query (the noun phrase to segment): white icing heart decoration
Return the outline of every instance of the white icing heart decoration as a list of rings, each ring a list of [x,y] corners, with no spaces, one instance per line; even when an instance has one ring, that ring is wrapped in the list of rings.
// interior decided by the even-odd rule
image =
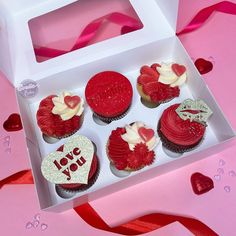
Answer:
[[[87,184],[92,161],[94,153],[94,147],[91,141],[87,137],[78,135],[70,138],[68,142],[64,144],[63,151],[64,152],[58,151],[49,154],[43,161],[41,165],[41,170],[44,177],[49,181],[55,184],[70,184],[74,183]]]

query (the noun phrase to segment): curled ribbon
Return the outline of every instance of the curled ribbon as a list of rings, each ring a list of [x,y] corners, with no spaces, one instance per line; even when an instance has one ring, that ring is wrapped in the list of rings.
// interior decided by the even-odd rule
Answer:
[[[34,46],[35,55],[49,58],[53,58],[84,47],[88,45],[96,35],[98,31],[105,22],[111,22],[121,26],[121,33],[125,33],[140,29],[144,26],[143,25],[140,21],[133,18],[124,14],[118,12],[114,12],[114,13],[109,14],[99,18],[93,21],[86,26],[82,32],[78,37],[75,43],[70,50],[66,51],[67,50],[63,50],[45,47]]]
[[[207,20],[215,11],[229,14],[236,15],[236,4],[228,1],[223,1],[205,8],[199,11],[190,22],[184,29],[177,33],[178,36],[183,34],[191,32],[198,29],[199,28],[204,25],[204,24]]]
[[[174,222],[178,221],[194,234],[194,235],[199,236],[207,235],[208,236],[218,236],[215,232],[206,225],[200,221],[192,218],[168,214],[156,213],[145,215],[135,219],[127,223],[122,224],[116,227],[110,227],[99,215],[92,207],[88,202],[82,205],[74,208],[75,212],[88,224],[93,227],[100,230],[106,231],[123,235],[138,235],[150,232],[163,227]],[[24,170],[10,176],[0,181],[0,188],[8,184],[33,184],[33,180],[31,170]]]

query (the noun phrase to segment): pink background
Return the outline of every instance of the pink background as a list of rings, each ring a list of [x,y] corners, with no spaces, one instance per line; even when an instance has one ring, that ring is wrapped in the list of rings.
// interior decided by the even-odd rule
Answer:
[[[206,159],[133,187],[98,200],[91,203],[109,225],[115,225],[144,214],[152,212],[163,212],[191,216],[199,219],[221,235],[234,236],[236,229],[236,173],[234,178],[228,172],[236,170],[236,161],[234,157],[236,150],[235,141],[234,146]],[[214,70],[203,76],[232,125],[236,130],[236,118],[235,109],[236,105],[235,86],[235,56],[236,16],[217,13],[208,20],[207,24],[197,31],[181,36],[182,41],[192,58],[196,59],[200,57],[214,61]],[[49,213],[40,211],[33,186],[27,185],[23,186],[7,186],[0,190],[0,204],[1,234],[6,235],[77,235],[90,236],[111,235],[111,233],[103,232],[92,228],[80,219],[72,209],[62,214]],[[0,179],[20,170],[29,168],[22,131],[12,133],[8,133],[0,126]],[[14,90],[8,82],[1,75],[0,82],[1,111],[0,121],[1,125],[12,112],[18,112],[14,94]],[[217,2],[213,0],[206,1],[202,0],[195,1],[181,0],[178,29],[183,28],[196,13],[202,8]],[[193,194],[190,183],[190,175],[197,171],[214,178],[215,188],[206,194],[199,196]],[[146,234],[147,235],[190,235],[192,234],[177,222],[158,231]],[[26,229],[27,222],[33,222],[35,227]]]

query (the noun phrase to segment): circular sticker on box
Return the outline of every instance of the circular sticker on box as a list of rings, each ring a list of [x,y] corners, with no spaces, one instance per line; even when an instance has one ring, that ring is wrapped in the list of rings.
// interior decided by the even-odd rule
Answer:
[[[22,97],[26,98],[30,98],[35,97],[38,92],[38,85],[35,81],[31,80],[25,80],[23,81],[22,81],[17,89],[17,90],[20,94]]]

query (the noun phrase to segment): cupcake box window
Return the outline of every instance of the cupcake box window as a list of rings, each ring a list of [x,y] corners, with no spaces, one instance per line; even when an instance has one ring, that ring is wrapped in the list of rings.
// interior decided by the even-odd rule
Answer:
[[[89,1],[66,0],[37,2],[33,0],[28,0],[23,7],[11,1],[0,0],[0,9],[4,9],[0,21],[0,39],[1,51],[0,68],[15,87],[23,125],[37,192],[41,208],[58,212],[136,184],[206,157],[220,150],[229,144],[236,135],[191,60],[175,33],[178,4],[178,0],[150,0],[145,2],[137,0],[123,1],[128,3],[129,7],[125,10],[126,16],[131,5],[137,16],[132,13],[129,17],[141,22],[140,26],[131,32],[107,39],[39,63],[36,59],[28,22],[33,19],[55,10],[63,8],[75,2],[82,5]],[[158,130],[159,120],[165,125],[165,119],[161,118],[165,111],[175,104],[181,104],[187,99],[195,100],[200,99],[206,103],[213,113],[207,122],[207,128],[199,123],[187,124],[191,121],[181,122],[188,128],[200,131],[200,140],[194,140],[194,149],[174,158],[166,153],[162,146],[165,141],[173,147],[172,143],[177,139],[171,132],[168,127],[178,128],[169,124],[161,128],[162,134]],[[41,169],[42,161],[52,153],[62,153],[74,137],[86,137],[89,141],[92,151],[89,159],[90,165],[85,182],[74,181],[65,183],[48,181],[43,175]],[[91,79],[101,73],[104,80],[104,74],[110,76],[114,72],[119,73],[119,77],[129,81],[122,92],[119,86],[108,86],[110,90],[101,94],[103,101],[99,100],[95,105],[91,90],[86,94],[86,87]],[[113,141],[118,128],[122,128],[120,137],[129,148],[130,156],[125,163],[117,161],[116,157],[119,159],[119,145],[107,148],[108,140]],[[69,174],[73,173],[80,169],[77,161],[60,158],[56,160],[58,170],[63,167],[71,168]],[[148,107],[143,104],[137,87],[137,83],[143,86],[145,92],[157,102],[158,106]],[[163,87],[167,94],[164,98],[156,97],[155,91],[149,85],[155,83],[155,88]],[[106,104],[111,104],[114,95],[114,102],[122,104],[122,108],[119,112],[110,108],[108,115]],[[118,0],[99,0],[100,7],[92,6],[98,10]],[[146,79],[150,69],[158,71],[153,75],[158,75],[158,81],[153,77]],[[106,7],[106,14],[116,12],[117,8],[113,5],[109,9]],[[95,113],[110,120],[104,119],[100,122],[96,122]],[[53,129],[48,128],[47,118],[51,122],[49,127],[58,122],[60,129],[55,125]],[[44,135],[55,138],[54,142],[46,142]],[[179,144],[186,147],[187,140],[179,140]],[[115,176],[113,166],[117,167],[121,172]],[[75,149],[74,158],[82,158]],[[122,94],[126,100],[121,102],[118,97]],[[65,30],[64,35],[66,39],[70,37]],[[164,138],[158,135],[164,135],[168,139],[168,143]],[[117,156],[111,155],[114,149]],[[174,119],[180,119],[174,114]],[[67,161],[71,161],[69,167]],[[95,106],[101,104],[99,108]],[[104,106],[103,110],[99,109]]]

